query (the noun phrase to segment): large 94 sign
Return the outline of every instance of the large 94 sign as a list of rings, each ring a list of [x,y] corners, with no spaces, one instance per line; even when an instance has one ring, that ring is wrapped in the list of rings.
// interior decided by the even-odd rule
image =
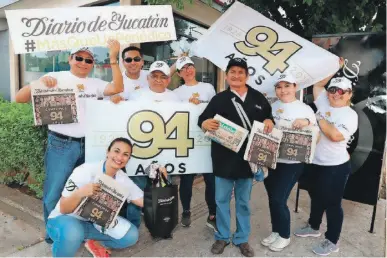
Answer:
[[[189,137],[189,112],[175,112],[168,121],[165,121],[161,115],[154,111],[148,110],[143,111],[140,111],[134,114],[129,118],[128,125],[128,135],[136,142],[146,144],[145,146],[141,146],[136,143],[133,146],[133,156],[140,159],[149,159],[155,157],[161,153],[163,149],[174,149],[177,157],[188,157],[188,151],[194,147],[194,139]],[[150,130],[146,131],[143,127],[144,123],[149,123],[151,126]]]

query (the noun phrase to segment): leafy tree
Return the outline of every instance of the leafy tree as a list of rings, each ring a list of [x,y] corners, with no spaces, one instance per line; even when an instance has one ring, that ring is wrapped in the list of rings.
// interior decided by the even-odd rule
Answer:
[[[310,37],[316,34],[327,34],[372,31],[378,32],[386,30],[386,0],[290,0],[240,0],[240,2],[256,10],[267,17],[286,28],[303,37]],[[192,3],[192,0],[146,0],[150,4],[173,4],[178,8],[184,8],[184,4]],[[234,1],[223,9],[226,10]],[[211,0],[206,2],[211,5]]]

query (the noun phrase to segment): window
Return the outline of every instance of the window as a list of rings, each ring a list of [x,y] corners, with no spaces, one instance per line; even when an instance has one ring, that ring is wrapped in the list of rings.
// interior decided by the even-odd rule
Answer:
[[[32,81],[37,79],[49,72],[66,71],[70,69],[68,62],[68,58],[70,54],[71,50],[57,50],[59,51],[54,51],[35,53],[29,53],[20,55],[21,65],[21,86],[28,84]],[[94,68],[89,76],[99,78],[106,81],[112,81],[112,73],[110,67],[110,61],[108,57],[108,49],[104,47],[93,47],[91,49],[95,56],[95,63]],[[114,2],[110,1],[97,5],[110,6],[119,6],[121,2],[117,1]]]
[[[141,48],[144,54],[144,69],[148,69],[151,63],[157,60],[161,60],[167,62],[171,67],[182,52],[187,52],[190,48],[191,44],[199,38],[207,29],[201,26],[186,20],[185,19],[174,14],[174,18],[177,37],[177,41],[156,42],[142,43]],[[210,83],[216,87],[216,67],[210,62],[205,59],[195,57],[191,57],[195,64],[196,70],[196,77],[197,81]],[[176,74],[173,75],[171,83],[168,88],[172,90],[178,87],[183,83],[179,76]]]

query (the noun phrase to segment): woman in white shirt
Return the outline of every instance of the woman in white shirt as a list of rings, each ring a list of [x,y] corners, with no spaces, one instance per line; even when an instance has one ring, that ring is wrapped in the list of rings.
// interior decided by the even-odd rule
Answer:
[[[85,248],[89,250],[94,257],[107,257],[110,252],[107,248],[125,248],[134,245],[138,239],[138,228],[125,219],[118,217],[115,222],[115,226],[106,230],[101,229],[101,227],[74,214],[75,209],[85,197],[91,196],[100,190],[100,185],[96,183],[95,179],[103,173],[113,178],[124,187],[130,191],[127,201],[141,207],[143,206],[143,193],[128,177],[122,170],[126,165],[130,158],[132,150],[132,144],[127,138],[118,138],[112,141],[108,148],[105,161],[94,163],[86,163],[74,169],[67,182],[62,192],[62,196],[55,208],[50,214],[47,224],[47,230],[50,237],[53,241],[52,251],[54,257],[74,257],[81,244],[86,241]]]
[[[304,169],[304,164],[300,162],[283,159],[278,159],[276,169],[269,169],[268,177],[263,181],[268,194],[272,228],[272,233],[266,238],[261,241],[262,245],[267,246],[273,251],[280,251],[290,244],[290,213],[287,205],[287,201],[291,191]],[[278,79],[275,88],[276,96],[280,99],[272,104],[272,114],[276,124],[275,127],[283,126],[281,127],[300,129],[316,124],[316,119],[313,110],[307,105],[296,99],[297,86],[296,81],[290,74],[282,74]]]
[[[317,145],[312,167],[310,167],[312,182],[309,192],[311,199],[311,210],[308,225],[295,231],[295,235],[302,237],[320,237],[319,229],[324,212],[326,212],[328,230],[325,234],[325,239],[312,249],[314,253],[325,256],[333,252],[339,252],[338,243],[344,216],[341,204],[347,180],[351,172],[350,156],[347,151],[347,145],[348,141],[358,128],[358,114],[349,106],[352,95],[352,85],[350,80],[344,77],[339,77],[332,79],[327,89],[314,87],[315,103],[318,110],[316,114],[317,119],[321,132],[321,138]]]

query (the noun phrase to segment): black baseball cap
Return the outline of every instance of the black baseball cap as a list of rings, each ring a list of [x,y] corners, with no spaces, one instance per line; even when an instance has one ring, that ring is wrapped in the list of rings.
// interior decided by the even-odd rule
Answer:
[[[240,58],[232,58],[234,59],[230,59],[230,61],[229,61],[226,69],[226,73],[228,72],[230,68],[235,66],[245,69],[247,74],[248,74],[248,67],[247,63],[244,59]]]

